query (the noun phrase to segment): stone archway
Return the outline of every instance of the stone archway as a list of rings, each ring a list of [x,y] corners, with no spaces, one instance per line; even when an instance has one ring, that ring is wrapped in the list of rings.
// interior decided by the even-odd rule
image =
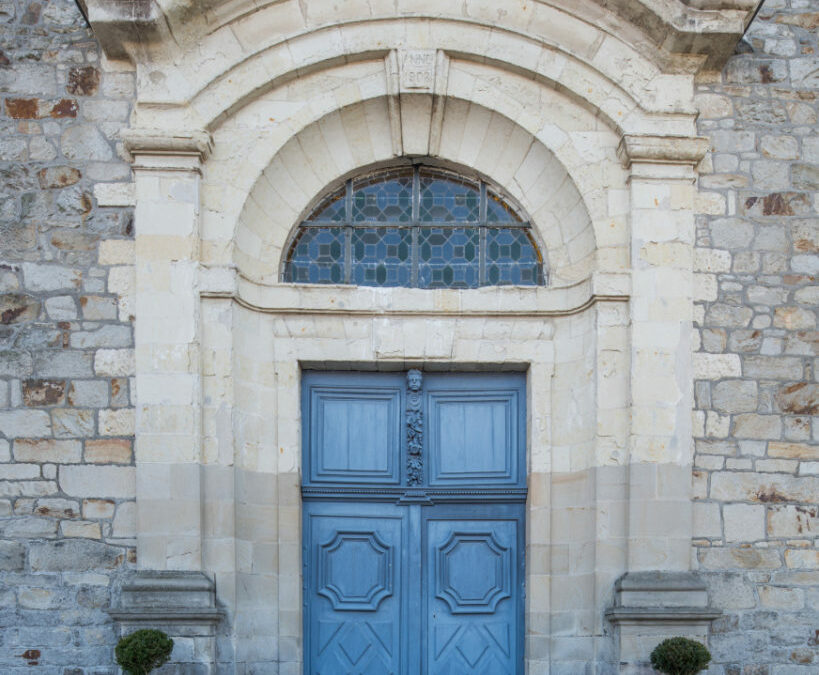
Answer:
[[[202,4],[198,17],[189,3],[164,2],[164,15],[99,19],[100,32],[124,26],[142,43],[141,51],[124,42],[140,70],[140,99],[124,143],[134,159],[137,188],[137,456],[140,566],[147,570],[206,572],[216,578],[227,613],[225,640],[233,662],[299,670],[301,659],[298,490],[300,429],[297,399],[299,369],[324,362],[342,368],[393,368],[406,363],[452,368],[527,367],[531,373],[530,474],[533,480],[527,545],[542,562],[529,568],[527,661],[532,669],[590,659],[617,661],[602,619],[617,576],[649,570],[685,572],[689,564],[690,526],[692,180],[706,144],[694,135],[691,95],[695,69],[718,52],[686,39],[686,30],[646,0],[646,23],[594,3],[532,3],[532,8],[500,17],[478,6],[467,16],[430,16],[420,5],[380,10],[365,20],[326,14],[328,3],[313,3],[305,16],[294,2],[238,2]],[[355,170],[406,155],[431,157],[471,168],[506,188],[531,214],[548,250],[555,284],[546,289],[421,293],[409,290],[296,288],[278,281],[278,265],[287,235],[322,188]],[[735,31],[748,10],[712,11],[702,25]],[[673,36],[664,47],[648,38],[658,21]],[[663,608],[661,593],[646,601]]]

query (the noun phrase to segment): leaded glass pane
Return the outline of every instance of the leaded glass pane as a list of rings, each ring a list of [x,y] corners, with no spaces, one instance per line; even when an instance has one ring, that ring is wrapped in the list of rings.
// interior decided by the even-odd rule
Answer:
[[[422,288],[474,288],[479,286],[479,229],[474,227],[466,228],[448,228],[420,227],[418,237],[418,286]]]
[[[413,174],[412,169],[379,174],[363,179],[353,181],[353,210],[352,217],[354,222],[396,222],[409,223],[412,218],[412,204]]]
[[[407,228],[355,228],[352,232],[352,258],[351,283],[358,285],[373,286],[411,286],[412,258],[411,252],[412,230]]]
[[[345,229],[341,227],[315,227],[301,229],[291,249],[291,255],[286,271],[287,281],[298,283],[344,283],[344,271]]]
[[[420,201],[419,220],[423,222],[461,222],[470,221],[475,222],[479,221],[480,195],[479,185],[467,180],[436,172],[421,171],[420,176]]]
[[[308,220],[317,221],[326,221],[343,222],[346,218],[346,208],[345,201],[346,188],[342,188],[323,201],[313,212]]]
[[[539,285],[545,282],[542,258],[527,224],[503,198],[481,181],[462,177],[441,169],[416,166],[383,171],[347,181],[346,185],[324,198],[298,231],[290,249],[283,276],[285,281],[300,283],[343,283],[367,286],[411,286],[423,288],[473,288],[483,285]]]
[[[537,285],[541,283],[540,274],[540,257],[527,230],[518,228],[486,228],[486,284],[491,285]]]
[[[487,222],[520,222],[520,218],[507,203],[494,193],[487,191]]]

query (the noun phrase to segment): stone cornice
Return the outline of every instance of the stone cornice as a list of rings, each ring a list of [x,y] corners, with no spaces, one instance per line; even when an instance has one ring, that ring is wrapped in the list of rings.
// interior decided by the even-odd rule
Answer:
[[[137,156],[151,155],[170,156],[184,156],[191,157],[201,162],[205,162],[213,150],[213,142],[209,133],[201,130],[179,131],[167,131],[155,129],[125,129],[121,134],[125,148],[134,162]]]
[[[657,164],[669,164],[689,166],[694,166],[700,162],[705,155],[709,147],[710,139],[702,137],[646,136],[636,135],[625,135],[621,140],[617,150],[618,157],[627,169],[634,163],[642,162]]]
[[[719,70],[730,55],[756,12],[762,0],[592,0],[604,8],[615,21],[634,27],[643,35],[642,41],[667,55],[684,55],[697,57],[706,70]],[[109,58],[143,60],[146,47],[165,42],[172,50],[174,44],[196,44],[199,30],[210,30],[207,26],[192,19],[210,12],[217,17],[229,0],[77,0]],[[581,15],[575,0],[540,0],[573,14]],[[253,11],[279,0],[245,0],[245,4]],[[242,2],[230,1],[234,8],[225,14],[242,16]],[[406,11],[409,15],[417,15],[410,6]],[[182,34],[187,36],[182,42],[177,42]]]

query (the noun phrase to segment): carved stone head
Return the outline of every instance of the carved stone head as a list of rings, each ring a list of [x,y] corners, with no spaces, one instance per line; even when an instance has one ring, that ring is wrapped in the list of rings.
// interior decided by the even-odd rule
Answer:
[[[407,374],[407,385],[409,390],[415,392],[420,391],[422,383],[422,374],[420,370],[416,369],[410,369]]]

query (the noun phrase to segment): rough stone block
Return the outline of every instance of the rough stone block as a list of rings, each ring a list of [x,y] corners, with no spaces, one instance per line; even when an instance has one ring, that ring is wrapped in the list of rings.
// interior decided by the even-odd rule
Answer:
[[[59,405],[63,403],[65,399],[65,388],[66,382],[63,380],[27,380],[22,382],[22,390],[23,402],[25,406],[33,407]]]
[[[74,380],[69,386],[66,398],[69,405],[76,407],[91,407],[98,408],[107,406],[109,398],[109,387],[107,382],[103,380]]]
[[[792,459],[819,460],[819,445],[815,444],[790,443],[782,442],[770,442],[768,446],[768,456],[773,457]]]
[[[33,437],[45,437],[51,435],[51,420],[49,414],[44,410],[20,410],[0,411],[0,432],[8,438]]]
[[[105,498],[133,498],[135,491],[135,476],[133,467],[95,466],[80,466],[61,466],[59,470],[59,484],[65,494],[76,497]]]
[[[718,570],[733,570],[737,569],[754,570],[779,569],[782,565],[779,552],[773,549],[713,547],[705,549],[699,549],[697,553],[701,564],[705,569]]]
[[[765,507],[761,506],[741,504],[725,504],[723,508],[723,513],[726,542],[751,542],[765,539]]]
[[[77,463],[81,461],[81,445],[79,441],[44,439],[16,439],[14,443],[13,451],[15,460],[25,462]]]
[[[785,356],[764,356],[748,355],[743,358],[743,370],[746,377],[762,379],[779,380],[801,380],[803,375],[803,366],[800,358]]]
[[[79,516],[80,512],[77,501],[58,498],[45,498],[36,500],[33,512],[36,515],[44,517],[61,518],[75,518]]]
[[[134,349],[98,349],[95,355],[94,364],[94,369],[97,375],[112,377],[133,375],[135,371]]]
[[[134,433],[134,410],[130,408],[128,409],[105,409],[99,411],[99,434],[102,436],[132,436]]]
[[[122,565],[125,560],[125,549],[89,540],[62,540],[51,542],[33,542],[30,547],[29,554],[29,564],[32,572],[67,571],[79,571],[113,569]]]
[[[694,379],[705,380],[713,380],[722,379],[728,377],[738,377],[742,375],[740,357],[735,354],[717,354],[695,353],[693,356]]]
[[[794,538],[808,536],[813,536],[815,532],[819,531],[819,506],[806,504],[807,505],[773,505],[769,507],[767,517],[767,532],[770,537],[783,538]]]
[[[69,408],[57,408],[52,411],[53,431],[56,438],[81,438],[94,435],[95,431],[95,415],[94,411],[89,409]]]
[[[755,381],[739,380],[725,380],[712,385],[712,404],[715,410],[725,413],[739,413],[756,411],[758,403],[758,386]]]
[[[819,569],[819,551],[807,549],[790,549],[785,551],[785,561],[788,568],[801,569]]]
[[[0,571],[10,571],[14,572],[23,571],[25,564],[25,559],[26,549],[24,543],[13,541],[0,541]]]
[[[38,318],[41,303],[32,296],[12,293],[8,294],[0,295],[0,324],[5,325],[27,322]]]
[[[85,444],[85,462],[104,464],[129,464],[132,459],[131,441],[127,439],[107,439],[103,440],[87,440]]]
[[[117,303],[116,298],[108,296],[85,295],[80,298],[80,305],[82,309],[83,318],[87,320],[115,320],[117,317]]]
[[[99,522],[66,520],[61,522],[60,527],[60,532],[63,537],[74,538],[101,539],[101,530]]]
[[[84,499],[82,503],[82,514],[85,519],[109,519],[114,516],[115,508],[115,501],[107,499]]]
[[[77,318],[77,310],[75,301],[72,296],[54,296],[56,297],[47,298],[45,302],[45,307],[49,317],[54,320],[63,321],[69,321]]]

